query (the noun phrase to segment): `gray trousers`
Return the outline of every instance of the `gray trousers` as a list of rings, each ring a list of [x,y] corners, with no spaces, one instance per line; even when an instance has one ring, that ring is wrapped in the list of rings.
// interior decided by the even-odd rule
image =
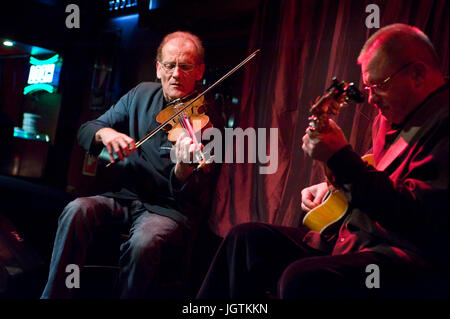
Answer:
[[[92,243],[95,230],[106,225],[127,223],[131,225],[129,239],[120,246],[120,263],[119,286],[121,298],[145,298],[153,288],[160,268],[161,260],[164,250],[168,247],[183,246],[183,226],[167,217],[148,212],[140,201],[124,201],[102,196],[79,197],[68,204],[60,216],[51,259],[48,280],[42,295],[41,299],[56,298],[72,298],[76,288],[67,288],[66,279],[69,274],[65,271],[68,264],[74,264],[81,268],[86,262],[87,252]]]

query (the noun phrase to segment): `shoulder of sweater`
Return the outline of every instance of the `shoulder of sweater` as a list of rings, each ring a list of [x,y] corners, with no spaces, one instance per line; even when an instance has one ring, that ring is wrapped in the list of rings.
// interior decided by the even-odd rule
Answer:
[[[138,84],[134,89],[136,93],[140,93],[147,92],[145,93],[152,92],[159,90],[162,87],[160,83],[152,82],[142,82]]]

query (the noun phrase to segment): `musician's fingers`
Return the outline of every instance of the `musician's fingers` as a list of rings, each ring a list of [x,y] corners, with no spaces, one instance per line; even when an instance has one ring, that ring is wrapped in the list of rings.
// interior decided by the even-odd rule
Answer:
[[[192,141],[191,145],[190,143],[188,147],[189,149],[189,157],[191,162],[199,162],[200,160],[199,158],[195,158],[194,160],[194,155],[196,150],[196,146]]]
[[[304,211],[308,211],[312,209],[318,205],[318,204],[313,201],[314,197],[313,194],[309,193],[305,196],[302,196],[302,199],[301,206]]]
[[[105,145],[107,146],[106,147],[110,158],[110,162],[113,163],[114,163],[114,158],[111,144],[109,143]]]
[[[194,144],[192,143],[190,143],[189,145],[188,143],[189,153],[193,154],[191,153],[195,153],[194,152],[196,148]]]
[[[181,151],[181,150],[185,150],[187,146],[187,144],[189,144],[188,138],[186,137],[185,133],[181,133],[178,137],[175,146],[176,148]]]
[[[328,122],[330,127],[334,129],[337,128],[338,128],[340,129],[336,122],[332,119],[331,120],[330,118]]]
[[[313,202],[317,205],[321,203],[326,194],[328,190],[328,188],[318,188],[316,195]]]
[[[186,146],[192,144],[193,142],[193,141],[190,137],[186,136],[181,140],[183,141],[180,141],[186,145]]]
[[[124,154],[125,157],[128,157],[130,153],[129,145],[125,139],[121,138],[117,139],[118,146],[120,147],[122,154]]]
[[[302,201],[301,206],[302,210],[306,212],[309,212],[311,209],[305,205],[304,204]]]
[[[179,162],[181,158],[181,152],[182,154],[181,150],[180,139],[178,138],[176,143],[175,144],[175,153],[177,160],[177,162]]]
[[[310,191],[310,188],[306,188],[301,191],[301,201],[305,206],[309,207],[315,204],[313,202],[314,198],[314,194]]]
[[[313,126],[309,126],[305,129],[305,133],[311,138],[316,137],[318,135],[317,132],[316,128],[312,127]]]
[[[122,162],[123,160],[124,162],[124,157],[122,153],[121,149],[118,142],[115,140],[114,139],[111,143],[114,151],[118,156]]]
[[[130,138],[131,139],[127,141],[128,145],[128,150],[129,148],[130,152],[136,152],[136,144],[134,140]]]
[[[185,136],[181,142],[183,145],[188,155],[189,153],[190,158],[192,158],[192,154],[195,148],[193,141],[190,137],[186,136],[186,138]]]
[[[207,173],[211,172],[211,162],[205,161],[201,161],[197,167],[197,169],[201,169],[203,172]]]
[[[178,136],[176,143],[176,145],[178,145],[179,146],[182,140],[186,137],[186,134],[183,130]]]
[[[309,139],[309,135],[308,134],[304,134],[304,136],[302,138],[303,143],[307,143]]]
[[[182,146],[181,142],[184,137],[184,133],[182,132],[183,133],[179,134],[175,143],[175,151],[176,157],[179,161],[181,158],[182,149],[181,151]]]
[[[305,153],[309,154],[309,146],[308,148],[309,142],[309,138],[308,134],[305,134],[302,139],[303,144],[302,145],[302,149]]]
[[[190,158],[189,145],[190,145],[189,140],[186,136],[179,141],[178,150],[178,159],[184,163],[188,163],[190,162]]]
[[[321,203],[323,196],[316,196],[313,201],[313,205],[319,205]]]
[[[335,132],[335,133],[339,135],[344,139],[345,139],[345,136],[342,130],[338,125],[336,122],[331,119],[329,119],[329,123],[331,130]]]

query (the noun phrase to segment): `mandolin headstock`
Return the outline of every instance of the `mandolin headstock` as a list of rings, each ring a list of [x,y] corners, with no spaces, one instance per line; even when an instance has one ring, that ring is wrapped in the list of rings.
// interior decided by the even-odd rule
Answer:
[[[308,118],[310,135],[317,135],[322,132],[323,133],[329,129],[329,123],[328,121],[330,116],[339,114],[341,108],[347,105],[350,100],[360,103],[364,101],[365,96],[353,83],[339,82],[337,78],[333,77],[331,86],[326,90],[325,94],[318,98],[310,110],[311,116]]]

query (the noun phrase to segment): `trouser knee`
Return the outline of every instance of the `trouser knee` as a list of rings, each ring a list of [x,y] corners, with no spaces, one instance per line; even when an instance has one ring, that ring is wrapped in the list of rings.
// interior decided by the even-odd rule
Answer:
[[[94,208],[95,203],[92,199],[88,198],[77,198],[69,203],[64,209],[59,218],[59,224],[71,225],[75,225],[80,227],[87,226],[93,226],[99,223],[98,217],[96,213]]]
[[[226,241],[230,241],[232,242],[244,240],[252,240],[253,238],[256,240],[259,238],[264,237],[267,233],[266,227],[264,223],[254,222],[249,222],[245,223],[239,224],[233,227],[228,233],[225,238]]]
[[[133,261],[137,263],[152,264],[160,264],[164,248],[168,243],[162,238],[158,236],[145,237],[141,236],[132,236],[122,247],[122,251],[129,254],[129,256]]]

